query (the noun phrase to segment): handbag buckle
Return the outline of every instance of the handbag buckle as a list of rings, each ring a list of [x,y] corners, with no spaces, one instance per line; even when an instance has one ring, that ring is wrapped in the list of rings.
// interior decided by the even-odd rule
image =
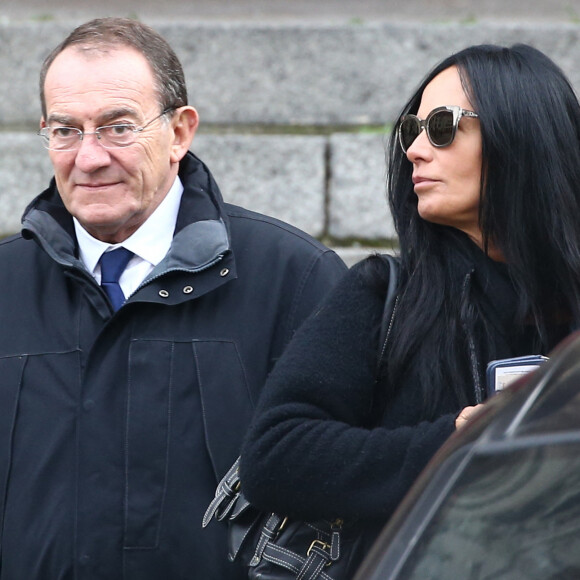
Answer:
[[[307,551],[307,556],[310,556],[311,553],[314,548],[317,547],[322,550],[327,552],[330,548],[330,544],[327,543],[321,540],[315,539],[311,544],[308,550]]]

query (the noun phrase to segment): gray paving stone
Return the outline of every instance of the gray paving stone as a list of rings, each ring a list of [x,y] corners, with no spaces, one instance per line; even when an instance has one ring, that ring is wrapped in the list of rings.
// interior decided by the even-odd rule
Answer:
[[[331,176],[329,202],[328,206],[329,234],[332,238],[341,239],[355,238],[360,240],[391,239],[396,237],[386,198],[385,175],[386,171],[385,150],[386,135],[334,134],[330,139]]]

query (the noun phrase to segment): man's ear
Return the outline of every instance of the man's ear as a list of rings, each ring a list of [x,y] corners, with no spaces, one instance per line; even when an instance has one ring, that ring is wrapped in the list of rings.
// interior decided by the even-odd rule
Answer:
[[[199,122],[199,116],[195,108],[189,106],[185,106],[179,108],[175,111],[171,121],[173,129],[174,137],[171,147],[171,161],[177,163],[185,156],[190,147],[196,132]]]

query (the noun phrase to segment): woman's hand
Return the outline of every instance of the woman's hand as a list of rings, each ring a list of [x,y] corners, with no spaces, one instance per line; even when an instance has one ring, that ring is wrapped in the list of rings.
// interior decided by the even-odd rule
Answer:
[[[481,402],[480,404],[473,406],[464,407],[458,416],[455,421],[455,425],[456,429],[459,429],[465,425],[468,421],[479,409],[483,405]]]

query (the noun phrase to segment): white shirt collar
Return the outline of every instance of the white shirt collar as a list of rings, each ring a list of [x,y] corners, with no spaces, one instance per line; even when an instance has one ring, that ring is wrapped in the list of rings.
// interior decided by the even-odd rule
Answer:
[[[182,195],[184,188],[178,176],[166,196],[148,219],[128,238],[120,244],[109,244],[96,239],[85,230],[74,216],[73,220],[76,234],[79,245],[80,258],[90,272],[95,275],[101,255],[110,248],[123,247],[131,251],[138,257],[151,265],[151,269],[159,263],[167,253],[172,242]]]

